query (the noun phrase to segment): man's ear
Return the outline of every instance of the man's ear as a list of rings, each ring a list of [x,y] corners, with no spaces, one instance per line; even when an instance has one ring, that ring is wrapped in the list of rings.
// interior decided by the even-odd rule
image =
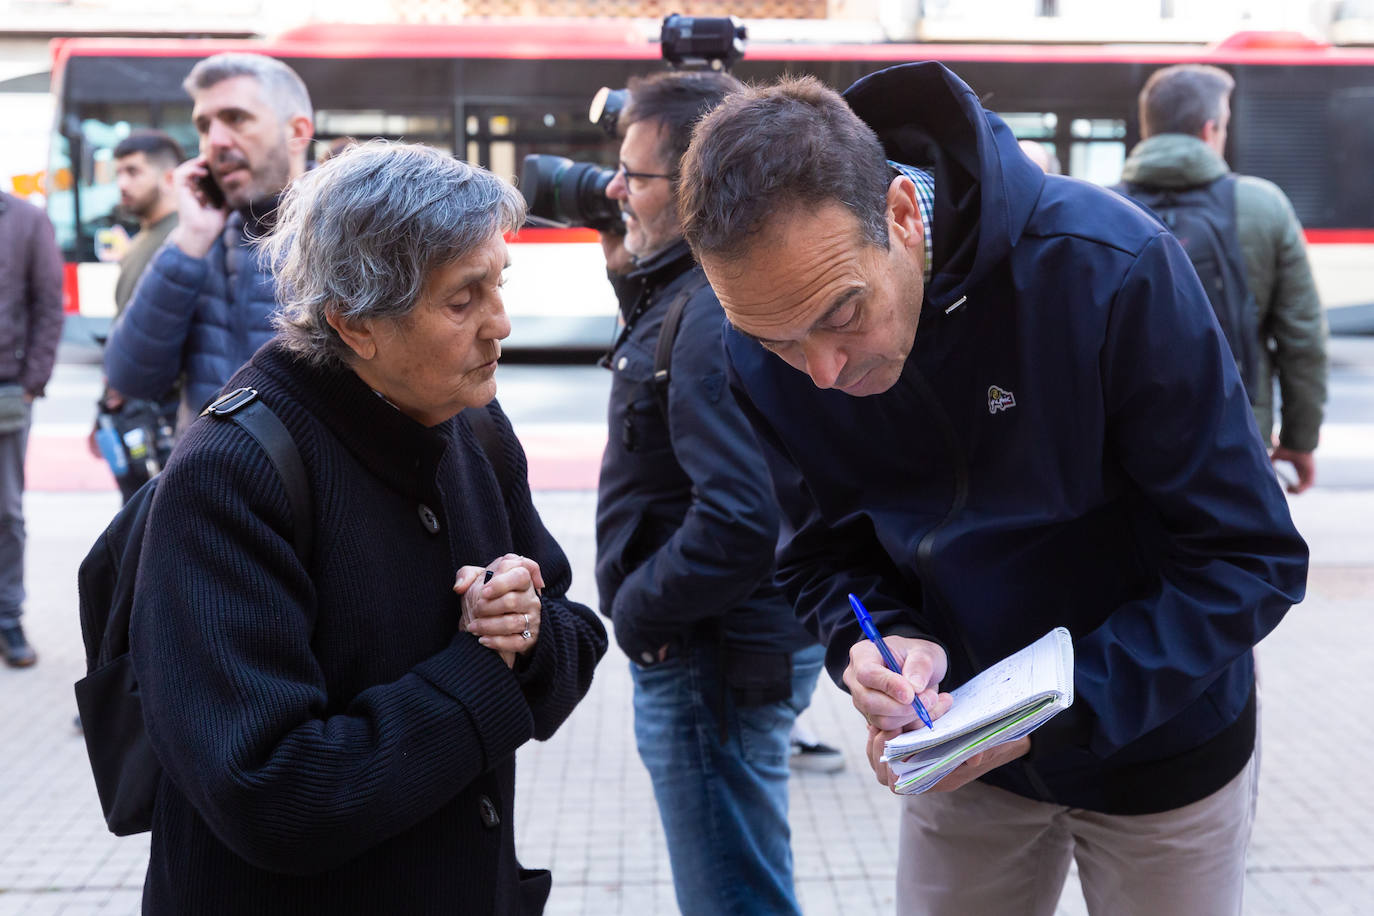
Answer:
[[[373,322],[368,319],[354,319],[346,317],[331,308],[326,311],[325,320],[360,360],[369,361],[376,355],[377,347]]]
[[[1200,137],[1206,144],[1219,154],[1223,154],[1224,150],[1219,131],[1217,119],[1209,119],[1204,122]]]
[[[919,249],[924,255],[924,227],[917,198],[915,185],[909,178],[900,175],[895,177],[889,185],[886,201],[889,226],[890,244],[899,244],[911,250]]]
[[[304,155],[313,137],[313,122],[311,118],[301,113],[290,118],[286,123],[287,145],[289,151],[294,155]]]

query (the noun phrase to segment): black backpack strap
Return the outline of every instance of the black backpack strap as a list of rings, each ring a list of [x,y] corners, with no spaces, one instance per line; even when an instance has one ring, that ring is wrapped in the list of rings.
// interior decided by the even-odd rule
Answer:
[[[294,542],[297,555],[303,559],[310,555],[313,538],[309,483],[305,468],[294,439],[276,415],[261,401],[255,388],[239,388],[216,399],[202,413],[222,419],[231,419],[248,432],[267,454],[283,483],[292,509]]]
[[[476,436],[494,471],[503,496],[513,492],[512,470],[507,460],[497,424],[488,407],[470,409],[466,413],[470,427]]]
[[[686,305],[697,292],[708,284],[704,272],[697,268],[695,275],[671,302],[665,315],[657,341],[652,379],[655,395],[666,420],[668,413],[668,387],[671,377],[672,352]]]

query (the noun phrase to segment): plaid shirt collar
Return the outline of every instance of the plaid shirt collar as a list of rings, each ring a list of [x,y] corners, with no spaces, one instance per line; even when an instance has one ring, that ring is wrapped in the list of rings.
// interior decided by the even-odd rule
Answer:
[[[922,169],[889,160],[888,164],[900,174],[910,179],[915,184],[918,206],[923,225],[923,230],[925,253],[924,280],[928,283],[930,279],[933,253],[933,221],[934,179],[931,173]]]

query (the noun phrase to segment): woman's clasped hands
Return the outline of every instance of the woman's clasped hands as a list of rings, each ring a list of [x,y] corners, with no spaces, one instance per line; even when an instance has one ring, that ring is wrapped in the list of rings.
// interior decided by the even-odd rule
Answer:
[[[538,562],[515,554],[506,554],[484,567],[464,566],[458,570],[453,590],[462,597],[462,617],[459,628],[478,637],[479,643],[497,652],[508,667],[513,667],[516,656],[530,652],[538,641],[541,619],[541,600],[539,594],[544,585]]]

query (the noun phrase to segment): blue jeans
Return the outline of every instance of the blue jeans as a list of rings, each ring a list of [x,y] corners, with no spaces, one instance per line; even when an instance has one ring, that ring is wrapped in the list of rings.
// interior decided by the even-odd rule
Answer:
[[[792,696],[785,701],[744,708],[737,707],[723,686],[717,647],[697,646],[652,667],[632,666],[636,737],[639,753],[650,775],[666,837],[678,905],[684,916],[730,914],[799,914],[793,883],[788,814],[789,733],[796,716],[808,706],[823,660],[823,647],[811,646],[792,655]],[[718,710],[725,718],[724,742]]]
[[[28,420],[22,428],[13,432],[0,434],[0,622],[18,621],[25,598],[24,577],[24,560],[26,537],[23,515],[24,464],[32,414],[30,405]]]

